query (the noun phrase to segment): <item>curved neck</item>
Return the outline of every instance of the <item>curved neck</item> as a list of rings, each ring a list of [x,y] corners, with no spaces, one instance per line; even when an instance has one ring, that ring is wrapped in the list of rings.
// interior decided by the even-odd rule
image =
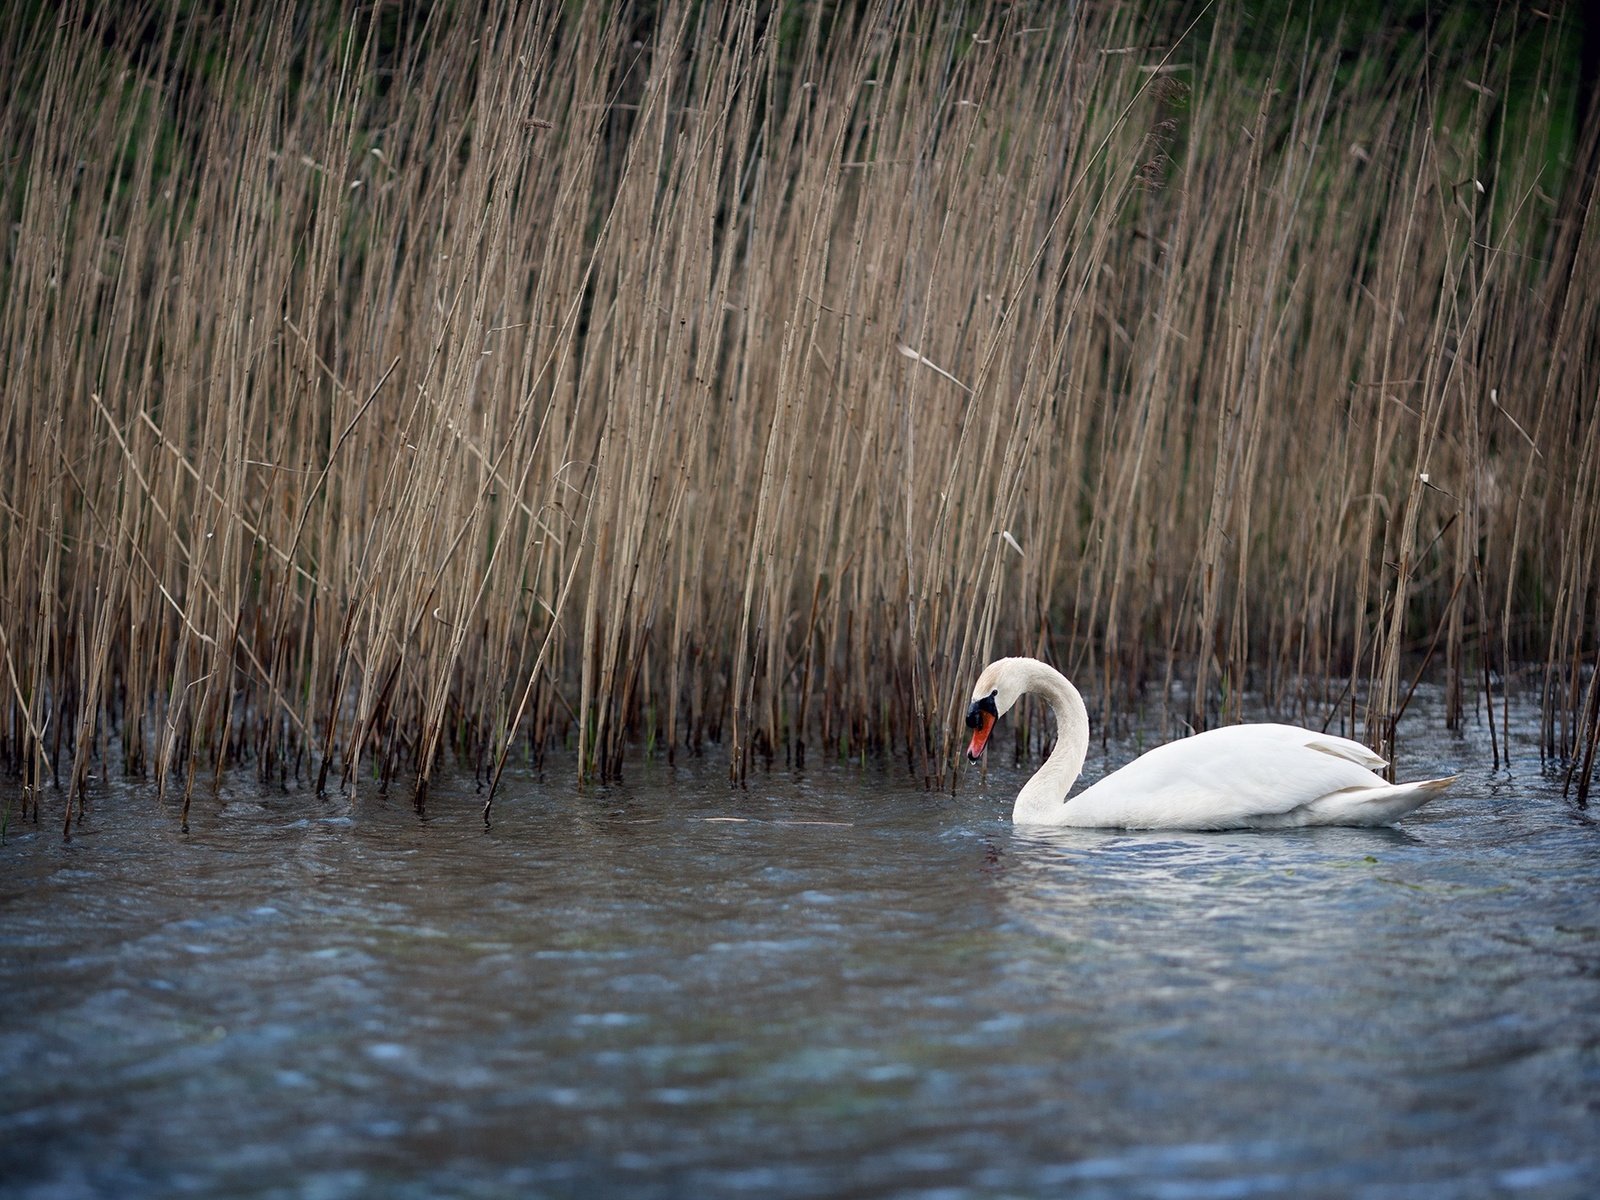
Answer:
[[[1065,801],[1085,762],[1089,741],[1089,727],[1086,707],[1078,689],[1059,672],[1045,664],[1034,662],[1021,691],[1043,697],[1053,709],[1057,728],[1055,747],[1046,761],[1019,793],[1013,811],[1013,822],[1061,824],[1065,818]]]

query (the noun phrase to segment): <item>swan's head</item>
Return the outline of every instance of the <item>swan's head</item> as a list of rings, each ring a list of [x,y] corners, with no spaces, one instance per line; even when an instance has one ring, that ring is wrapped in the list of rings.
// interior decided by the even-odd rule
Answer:
[[[999,659],[985,668],[974,687],[966,719],[967,727],[973,731],[967,752],[968,761],[976,763],[982,754],[996,721],[1013,706],[1021,692],[1021,682],[1015,669],[1016,659]]]

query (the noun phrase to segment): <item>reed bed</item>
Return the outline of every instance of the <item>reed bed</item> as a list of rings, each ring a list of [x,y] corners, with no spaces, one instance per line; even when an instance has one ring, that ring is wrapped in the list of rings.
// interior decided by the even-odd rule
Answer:
[[[1306,26],[1250,27],[1241,6],[740,3],[401,6],[258,3],[10,10],[0,21],[8,244],[0,325],[1,759],[34,798],[52,782],[80,801],[92,775],[130,772],[183,797],[235,765],[329,789],[418,783],[452,757],[493,781],[505,767],[569,747],[582,778],[616,777],[630,752],[726,752],[734,780],[762,760],[891,754],[934,787],[950,784],[969,681],[991,655],[1028,651],[1058,661],[1101,698],[1104,718],[1146,688],[1194,726],[1236,718],[1244,697],[1390,745],[1416,677],[1444,679],[1453,721],[1494,719],[1514,687],[1543,697],[1545,753],[1584,782],[1593,774],[1600,647],[1600,229],[1593,205],[1596,121],[1585,122],[1571,6],[1442,21],[1402,40]]]

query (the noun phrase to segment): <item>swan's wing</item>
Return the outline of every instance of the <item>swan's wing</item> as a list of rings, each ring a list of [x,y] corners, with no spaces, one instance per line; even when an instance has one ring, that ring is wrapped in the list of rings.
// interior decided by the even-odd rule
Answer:
[[[1070,823],[1145,828],[1214,828],[1245,825],[1285,814],[1336,792],[1388,786],[1370,767],[1384,765],[1382,759],[1355,741],[1283,725],[1243,725],[1214,730],[1158,747],[1069,800]]]
[[[1348,760],[1375,772],[1387,766],[1388,762],[1362,743],[1334,735],[1314,733],[1297,727],[1282,725],[1263,725],[1258,728],[1279,731],[1278,735],[1292,741],[1298,741],[1310,749]]]

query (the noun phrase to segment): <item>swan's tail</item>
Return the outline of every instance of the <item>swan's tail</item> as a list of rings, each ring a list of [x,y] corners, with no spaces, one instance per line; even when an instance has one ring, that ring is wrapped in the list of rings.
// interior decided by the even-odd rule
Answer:
[[[1308,807],[1322,823],[1347,825],[1384,825],[1415,811],[1443,792],[1460,777],[1455,775],[1442,778],[1369,788],[1358,788],[1332,793],[1313,802]]]

